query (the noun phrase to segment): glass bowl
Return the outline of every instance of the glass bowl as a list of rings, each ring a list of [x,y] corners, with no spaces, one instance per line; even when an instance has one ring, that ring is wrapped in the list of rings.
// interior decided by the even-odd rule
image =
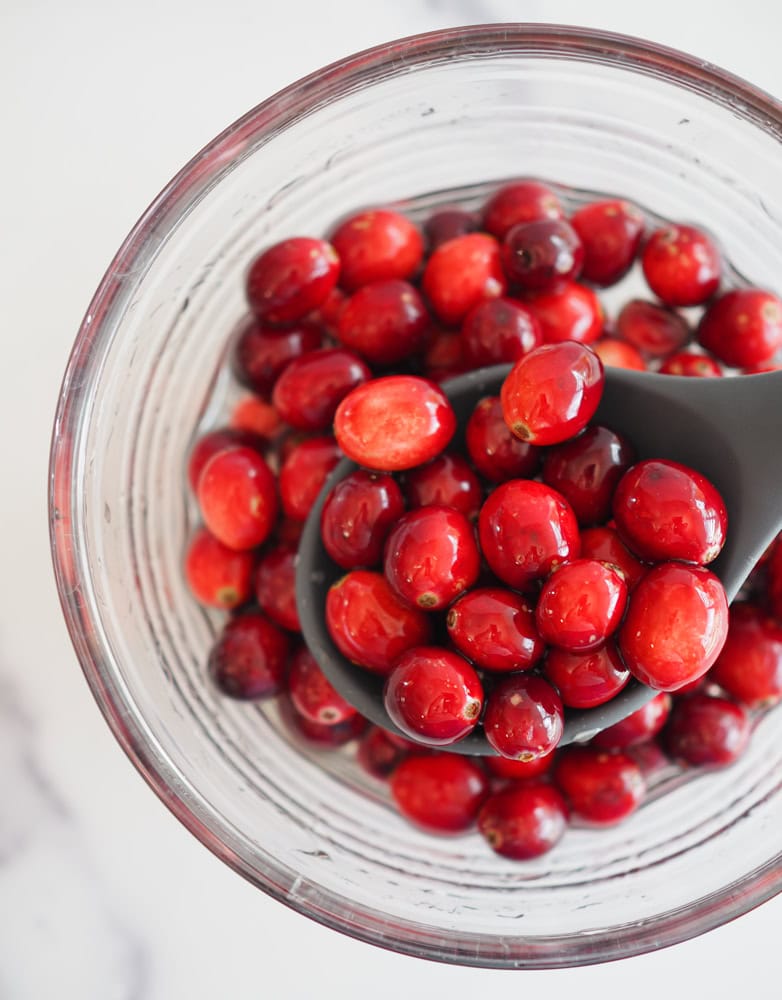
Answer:
[[[76,651],[99,706],[128,757],[167,806],[216,855],[271,896],[330,927],[393,950],[443,961],[490,967],[540,968],[596,963],[670,945],[719,925],[776,894],[782,884],[779,718],[772,713],[759,724],[748,755],[727,771],[705,774],[648,801],[626,824],[606,830],[573,829],[557,850],[522,865],[496,857],[476,835],[436,839],[405,824],[390,807],[385,788],[358,770],[349,754],[313,752],[291,734],[275,705],[237,703],[219,697],[205,678],[205,656],[220,619],[194,604],[183,581],[180,560],[195,514],[184,484],[186,455],[196,433],[215,419],[229,389],[224,365],[230,332],[243,313],[243,270],[259,249],[286,235],[321,233],[348,210],[434,192],[427,205],[444,204],[448,189],[526,175],[627,197],[669,218],[704,222],[728,248],[737,270],[774,289],[782,253],[782,106],[754,87],[698,60],[631,38],[560,26],[492,25],[437,32],[390,43],[329,66],[270,98],[220,135],[181,171],[145,213],[109,267],[78,334],[59,398],[51,461],[51,535],[60,597]]]

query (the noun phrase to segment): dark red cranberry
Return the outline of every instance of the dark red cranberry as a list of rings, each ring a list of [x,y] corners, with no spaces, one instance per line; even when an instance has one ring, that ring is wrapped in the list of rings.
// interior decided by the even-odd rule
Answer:
[[[616,569],[599,561],[586,559],[575,559],[555,569],[543,585],[536,608],[536,621],[541,638],[551,645],[573,652],[588,652],[598,648],[619,627],[627,600],[627,586]]]
[[[435,505],[452,507],[471,520],[476,519],[483,500],[483,493],[479,479],[465,458],[455,452],[445,452],[427,464],[411,470],[405,475],[404,490],[408,505],[411,509]]]
[[[561,754],[554,766],[554,781],[560,789],[573,812],[590,823],[602,825],[614,824],[624,819],[638,807],[645,796],[646,786],[641,770],[632,758],[620,752],[613,753],[589,747],[569,747]]]
[[[461,374],[467,370],[469,366],[464,356],[464,344],[460,331],[446,330],[440,330],[434,336],[422,358],[422,368],[425,376],[437,382],[441,382]]]
[[[462,334],[464,357],[469,365],[476,368],[515,361],[542,343],[542,335],[537,319],[524,305],[508,298],[502,297],[481,302],[467,314],[462,325]]]
[[[669,693],[660,692],[639,709],[594,736],[591,742],[593,746],[604,749],[623,749],[634,747],[652,739],[661,731],[671,711],[672,699]]]
[[[366,719],[356,712],[344,721],[336,724],[324,724],[315,722],[299,713],[286,693],[279,701],[280,718],[293,734],[320,750],[333,750],[344,746],[364,733],[368,724]]]
[[[494,851],[503,856],[518,860],[525,860],[537,857],[551,850],[561,839],[568,825],[568,809],[560,792],[550,784],[540,782],[521,785],[492,795],[485,801],[478,816],[478,829]]]
[[[330,428],[338,405],[350,391],[371,378],[371,371],[363,361],[353,352],[340,348],[316,350],[290,362],[275,383],[272,400],[284,421],[298,429],[308,431],[323,431]]]
[[[386,474],[355,470],[335,485],[322,508],[321,521],[321,535],[324,546],[329,555],[337,564],[346,569],[372,566],[380,562],[384,543],[389,531],[406,510],[401,489],[392,477]]]
[[[340,450],[333,438],[329,436],[319,436],[303,440],[294,446],[283,463],[279,476],[279,485],[282,507],[286,517],[293,520],[305,521],[329,473],[342,457]]]
[[[550,754],[560,741],[563,732],[564,714],[562,703],[558,694],[548,682],[534,674],[516,674],[505,678],[487,695],[483,724],[487,741],[501,756],[519,760],[529,760]]]
[[[503,417],[501,399],[496,396],[483,398],[476,406],[466,426],[465,435],[466,446],[471,461],[481,475],[492,482],[503,482],[509,479],[532,477],[537,470],[541,453],[538,448],[520,440],[512,434]]]
[[[416,226],[401,214],[387,210],[377,209],[356,214],[342,223],[333,234],[332,242],[341,262],[340,282],[349,292],[372,282],[408,278],[415,274],[421,262],[423,254],[423,240]]]
[[[505,234],[502,245],[502,263],[507,278],[510,284],[526,291],[547,291],[557,286],[560,282],[578,277],[582,268],[584,252],[580,238],[572,226],[564,219],[545,219],[516,224]]]
[[[564,211],[556,194],[548,186],[533,180],[522,180],[510,183],[502,187],[489,199],[484,208],[483,219],[483,227],[499,240],[503,239],[508,231],[516,224],[543,219],[558,219],[564,217]]]
[[[728,638],[709,676],[731,696],[750,708],[766,708],[782,699],[782,626],[754,604],[740,602],[733,605],[730,610]]]
[[[377,778],[386,779],[405,758],[409,753],[391,740],[385,730],[377,726],[371,726],[364,734],[359,743],[356,756],[359,764],[370,774]]]
[[[622,308],[617,317],[616,323],[618,336],[650,357],[664,357],[681,349],[691,338],[690,328],[683,316],[659,304],[639,299],[633,299]]]
[[[706,234],[692,226],[669,224],[653,232],[643,248],[641,260],[645,278],[651,290],[668,306],[678,307],[699,305],[707,301],[718,289],[721,277],[722,265],[719,251],[713,242]]]
[[[209,459],[219,452],[235,446],[243,446],[253,448],[260,453],[264,442],[256,435],[249,432],[232,428],[225,428],[209,432],[198,439],[189,455],[187,471],[188,481],[192,490],[196,494],[200,476]]]
[[[492,776],[509,781],[526,781],[542,777],[549,772],[555,759],[555,753],[553,753],[528,760],[513,760],[499,756],[484,756],[484,762],[488,771]]]
[[[258,564],[255,577],[255,591],[258,604],[261,609],[275,624],[294,632],[301,631],[295,596],[296,549],[289,546],[280,545],[264,553]]]
[[[214,454],[205,465],[199,478],[197,496],[204,522],[213,535],[230,548],[241,550],[252,548],[262,543],[270,533],[278,512],[278,502],[274,476],[263,458],[252,448],[237,446]]]
[[[259,441],[264,442],[273,442],[284,433],[284,425],[276,408],[271,404],[254,395],[248,395],[239,399],[232,408],[229,421],[231,429],[250,435],[255,441],[249,445],[257,449]]]
[[[545,676],[558,691],[564,705],[570,708],[585,709],[603,704],[611,699],[627,685],[630,675],[623,663],[614,642],[610,641],[597,649],[586,652],[572,652],[557,648],[550,649],[544,665]]]
[[[429,314],[420,295],[414,286],[403,280],[388,280],[374,282],[363,286],[350,297],[341,312],[337,332],[338,339],[346,347],[356,352],[373,365],[386,366],[399,362],[419,352],[424,348],[430,323]]]
[[[228,621],[210,652],[208,666],[210,675],[220,690],[230,697],[241,699],[254,699],[267,697],[276,694],[282,687],[289,647],[289,638],[262,615],[257,613],[248,613]]]
[[[292,360],[321,347],[322,334],[319,328],[307,321],[286,329],[278,329],[266,327],[254,318],[250,318],[243,326],[234,349],[234,371],[240,382],[261,396],[266,397],[271,391],[277,378]]]
[[[453,239],[476,231],[479,227],[479,221],[475,213],[456,208],[446,208],[432,214],[425,222],[423,228],[430,252],[434,251],[441,244]]]
[[[490,587],[471,590],[457,600],[449,610],[446,621],[449,637],[455,646],[479,668],[500,672],[527,670],[534,666],[543,654],[545,647],[538,633],[533,609],[523,597],[503,588]]]
[[[724,698],[712,696],[704,693],[696,693],[685,698],[677,698],[663,735],[664,746],[672,758],[694,766],[705,765],[724,766],[734,762],[745,751],[750,735],[750,720],[746,710],[739,705]]]
[[[617,567],[626,581],[629,590],[633,589],[638,582],[646,573],[647,567],[630,552],[621,540],[615,529],[607,526],[600,526],[581,531],[580,539],[580,553],[583,558],[595,559]]]
[[[331,336],[336,336],[340,315],[349,297],[339,287],[335,287],[321,305],[307,316],[310,323],[320,327]]]
[[[632,345],[616,338],[604,336],[591,344],[592,349],[598,356],[605,367],[614,367],[642,371],[647,369],[647,365],[639,351]]]
[[[254,260],[247,275],[246,288],[248,302],[256,315],[263,321],[273,324],[291,323],[301,319],[324,302],[336,284],[340,271],[340,262],[333,246],[322,240],[305,237],[294,237],[275,244]]]
[[[567,341],[574,341],[586,344],[598,340],[603,332],[604,316],[600,301],[592,289],[575,281],[566,281],[552,290],[528,294],[526,301],[540,325],[544,344],[552,344]]]
[[[607,286],[616,283],[628,272],[634,261],[639,249],[644,229],[644,217],[636,207],[624,200],[610,200],[586,204],[572,215],[571,224],[580,238],[584,252],[582,278],[600,286]]]
[[[189,541],[185,558],[185,574],[190,591],[197,600],[208,606],[227,609],[234,608],[246,602],[250,595],[254,558],[252,553],[247,551],[237,551],[226,546],[202,527],[195,532]]]
[[[707,307],[698,325],[698,339],[701,345],[729,366],[742,367],[762,364],[769,361],[782,346],[782,301],[776,296],[760,289],[751,288],[732,290],[722,295]]]
[[[478,764],[470,758],[452,753],[442,754],[412,755],[402,761],[391,776],[390,785],[392,796],[400,812],[405,818],[430,831],[445,833],[456,833],[468,829],[474,822],[479,809],[488,793],[488,779]]]
[[[343,698],[333,687],[306,646],[300,646],[291,657],[288,674],[288,691],[293,705],[300,714],[315,724],[332,726],[346,721],[356,714],[356,709]]]
[[[456,325],[461,322],[468,312],[483,300],[504,295],[506,284],[500,261],[500,246],[494,238],[484,233],[472,233],[454,239],[440,245],[431,255],[425,267],[422,279],[422,289],[438,318],[447,325]]]
[[[713,358],[707,355],[689,351],[681,351],[671,355],[664,360],[658,371],[663,374],[692,377],[721,377],[724,373],[719,363]]]

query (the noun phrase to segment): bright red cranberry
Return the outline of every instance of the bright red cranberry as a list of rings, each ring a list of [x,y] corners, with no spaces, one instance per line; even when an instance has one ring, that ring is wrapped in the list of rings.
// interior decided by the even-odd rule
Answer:
[[[392,477],[386,474],[355,470],[335,485],[322,508],[321,521],[321,535],[324,546],[329,555],[337,564],[346,569],[372,566],[380,562],[384,543],[389,531],[406,510],[401,489]]]
[[[471,520],[476,519],[483,501],[483,492],[479,479],[465,458],[455,452],[445,452],[427,464],[413,469],[406,473],[404,483],[405,496],[410,509],[436,505],[452,507]]]
[[[284,421],[298,429],[308,431],[323,431],[330,428],[338,405],[350,391],[371,379],[370,369],[355,353],[341,348],[315,350],[290,362],[275,383],[272,400]]]
[[[464,356],[464,343],[460,331],[446,330],[440,330],[434,336],[422,358],[422,366],[424,375],[433,381],[440,382],[459,375],[468,370],[469,366]]]
[[[327,596],[325,614],[327,627],[335,644],[343,655],[352,662],[376,673],[388,674],[399,656],[409,648],[428,644],[430,637],[430,622],[425,613],[400,601],[382,574],[364,570],[354,570],[332,585]]]
[[[654,738],[662,729],[671,711],[672,699],[669,693],[660,692],[639,709],[594,736],[591,742],[593,746],[604,749],[624,749],[637,746]]]
[[[554,770],[554,781],[560,789],[573,812],[590,823],[602,825],[614,824],[626,818],[641,804],[646,792],[646,786],[640,767],[628,756],[619,752],[613,753],[589,747],[569,747],[557,760]]]
[[[497,778],[513,781],[525,781],[542,777],[549,772],[555,759],[555,754],[553,753],[528,760],[513,760],[499,756],[487,756],[483,758],[486,767],[490,774]]]
[[[644,229],[644,217],[636,207],[624,200],[610,200],[586,204],[572,215],[571,224],[580,238],[584,251],[582,278],[600,286],[607,286],[616,283],[628,272],[634,261],[639,249]]]
[[[302,738],[320,750],[334,750],[363,735],[367,727],[367,720],[356,711],[344,721],[334,724],[325,724],[315,722],[300,713],[295,707],[286,692],[278,702],[281,720],[296,737]]]
[[[478,764],[470,758],[452,753],[441,754],[413,755],[402,761],[391,776],[390,789],[398,809],[405,818],[430,831],[445,833],[457,833],[468,829],[474,822],[479,809],[488,793],[488,779]]]
[[[487,696],[483,724],[487,741],[501,756],[519,760],[529,760],[550,754],[560,741],[563,732],[564,714],[562,703],[558,694],[550,684],[535,674],[516,674],[503,679]]]
[[[742,367],[762,364],[770,360],[782,346],[782,302],[777,296],[759,289],[734,289],[725,293],[708,306],[700,321],[698,329],[698,339],[701,345],[729,366]]]
[[[256,434],[242,430],[231,428],[225,428],[209,432],[198,439],[189,455],[188,460],[187,474],[190,487],[196,494],[200,476],[207,462],[217,453],[236,446],[243,446],[253,448],[260,453],[263,443]]]
[[[533,476],[537,470],[541,453],[538,448],[520,440],[512,434],[503,417],[501,399],[496,396],[483,398],[476,406],[468,421],[465,432],[466,447],[471,461],[481,475],[492,482],[501,482],[515,478],[525,478]]]
[[[249,445],[257,449],[257,441],[272,442],[284,432],[284,425],[276,408],[271,404],[254,395],[248,395],[239,399],[233,407],[230,416],[229,422],[231,429],[249,434],[255,438],[255,442]]]
[[[639,299],[632,299],[620,311],[616,321],[618,336],[650,357],[664,357],[681,349],[691,339],[691,331],[687,322],[683,316],[659,304]]]
[[[719,685],[731,696],[750,708],[765,708],[778,702],[782,697],[782,627],[759,607],[749,603],[735,603],[730,610],[728,639],[708,677]]]
[[[332,242],[341,262],[340,282],[349,292],[371,282],[398,279],[409,279],[417,270],[423,257],[423,240],[416,226],[401,214],[387,210],[378,209],[359,213],[344,221],[333,234]]]
[[[443,746],[455,743],[467,736],[476,727],[483,705],[483,690],[479,677],[469,662],[457,654],[439,647],[423,646],[413,648],[402,654],[387,679],[384,690],[384,703],[389,716],[396,726],[413,739],[432,746]]]
[[[252,548],[262,543],[268,536],[274,524],[279,509],[274,476],[263,458],[253,449],[241,445],[214,454],[205,465],[199,478],[197,496],[204,522],[213,535],[230,548],[241,550]]]
[[[635,452],[629,441],[621,435],[602,426],[596,425],[587,428],[576,438],[552,448],[547,452],[542,469],[543,482],[565,495],[581,525],[601,524],[610,517],[612,497],[618,483],[635,459]]]
[[[626,581],[629,590],[632,590],[647,571],[647,567],[630,552],[621,540],[615,529],[607,526],[600,526],[581,531],[580,539],[580,553],[582,558],[595,559],[610,565],[616,566]]]
[[[613,512],[619,534],[632,551],[643,559],[650,561],[677,560],[705,564],[716,558],[726,541],[727,514],[724,502],[718,491],[703,475],[681,464],[662,459],[652,459],[637,463],[620,480],[613,498]]]
[[[560,494],[543,484],[528,480],[512,480],[497,487],[486,500],[479,516],[479,539],[484,556],[494,574],[513,589],[523,590],[536,580],[545,578],[558,565],[578,556],[580,541],[577,522],[571,507]]]
[[[516,224],[543,219],[563,219],[564,211],[556,194],[548,186],[533,180],[521,180],[503,186],[491,197],[484,207],[483,226],[486,230],[498,239],[503,239],[508,231]]]
[[[518,860],[525,860],[537,857],[551,850],[561,839],[568,825],[568,808],[559,790],[549,784],[538,782],[511,788],[491,795],[482,806],[478,818],[478,829],[494,851],[503,856]]]
[[[234,349],[234,371],[239,381],[259,395],[265,397],[270,393],[278,376],[292,360],[321,347],[322,333],[318,327],[308,322],[303,322],[286,329],[277,329],[264,326],[253,317],[243,326]]]
[[[714,663],[725,642],[728,628],[728,608],[724,589],[718,578],[704,568],[676,562],[666,562],[653,567],[637,585],[630,598],[625,619],[619,634],[618,642],[625,664],[640,681],[657,690],[673,691],[703,675]]]
[[[699,305],[707,301],[718,289],[721,277],[722,265],[719,251],[713,242],[705,233],[691,226],[670,224],[654,231],[644,246],[641,258],[644,274],[649,287],[666,305],[678,307]]]
[[[474,589],[458,599],[448,611],[446,623],[449,637],[455,646],[479,668],[501,672],[528,670],[540,660],[545,648],[537,629],[534,612],[526,600],[513,592],[502,588],[491,587]]]
[[[473,307],[466,316],[462,325],[462,334],[464,357],[469,365],[476,368],[515,361],[542,343],[542,335],[537,319],[524,305],[509,298],[503,297],[484,301]]]
[[[500,261],[500,246],[494,238],[484,233],[472,233],[454,239],[440,245],[431,255],[425,267],[422,279],[422,289],[438,318],[447,325],[456,325],[461,322],[468,312],[483,300],[504,295],[506,284]]]
[[[435,213],[426,220],[423,227],[430,253],[434,251],[441,244],[453,239],[476,231],[479,227],[479,220],[475,213],[456,208],[446,208]]]
[[[284,545],[280,545],[264,553],[258,564],[255,576],[255,588],[256,598],[259,606],[272,622],[290,631],[299,632],[300,627],[295,594],[295,578],[297,554],[295,549]]]
[[[600,301],[592,289],[575,281],[567,281],[552,290],[528,294],[526,302],[538,320],[541,328],[544,344],[552,344],[567,341],[574,341],[585,344],[598,340],[603,332],[604,316]]]
[[[696,693],[685,698],[676,699],[672,712],[665,729],[663,739],[666,750],[674,759],[695,766],[707,765],[724,766],[734,762],[745,751],[750,735],[750,721],[747,711],[739,705],[724,698],[712,696],[704,693]]]
[[[210,652],[208,666],[210,675],[220,690],[225,694],[238,699],[252,699],[268,697],[281,690],[289,648],[289,638],[262,615],[257,613],[249,613],[228,621]]]
[[[666,358],[658,370],[660,374],[694,377],[721,377],[724,373],[719,363],[711,356],[688,351],[681,351],[673,354]]]
[[[570,708],[587,709],[603,704],[611,699],[626,686],[631,675],[623,663],[614,642],[610,641],[597,649],[586,652],[572,652],[557,648],[550,649],[544,665],[545,676],[558,691],[564,705]]]
[[[288,691],[293,705],[300,714],[314,723],[332,726],[346,721],[356,714],[356,709],[343,698],[333,687],[306,646],[300,646],[291,657],[288,674]]]
[[[237,551],[226,546],[202,527],[194,533],[189,542],[185,559],[185,574],[191,593],[202,603],[208,606],[227,609],[234,608],[246,602],[250,595],[254,558],[252,553],[247,551]]]
[[[545,219],[516,224],[505,234],[502,245],[502,264],[509,283],[526,291],[547,291],[557,286],[560,282],[578,277],[583,263],[584,251],[580,238],[572,226],[565,219]]]
[[[647,365],[639,351],[632,345],[616,338],[604,336],[592,343],[591,347],[598,356],[605,367],[612,367],[643,371],[647,369]]]
[[[558,444],[572,437],[585,427],[594,414],[601,399],[605,378],[600,359],[586,346],[570,342],[541,346],[518,361],[505,379],[500,394],[504,418],[514,435],[521,440],[538,445]]]
[[[329,436],[319,436],[303,440],[294,446],[283,463],[279,476],[279,485],[281,502],[284,513],[290,520],[305,521],[329,473],[342,457],[340,450],[333,438]]]
[[[373,365],[386,366],[399,362],[421,351],[425,345],[430,323],[429,313],[418,291],[408,282],[400,280],[376,281],[363,286],[350,297],[341,312],[337,332],[338,339],[346,347],[356,352]]]
[[[334,430],[338,443],[346,455],[359,464],[380,471],[399,471],[413,468],[436,457],[449,443],[456,429],[456,419],[449,400],[438,386],[428,380],[408,375],[396,375],[375,379],[353,390],[338,407],[334,422]]]
[[[333,246],[322,240],[305,237],[294,237],[275,244],[254,260],[250,267],[246,282],[247,299],[256,316],[263,321],[274,324],[295,322],[322,304],[335,286],[340,272],[340,262]]]
[[[544,583],[536,608],[536,622],[541,636],[548,644],[573,652],[587,652],[598,648],[619,627],[627,600],[627,586],[615,568],[594,560],[576,559],[557,568]]]
[[[441,610],[477,581],[480,570],[480,557],[473,528],[469,520],[457,510],[440,506],[429,506],[410,511],[402,517],[388,535],[384,558],[384,572],[393,589],[401,599],[412,605],[427,611]]]
[[[377,778],[386,779],[407,756],[409,752],[402,748],[390,739],[387,732],[378,726],[371,726],[364,734],[359,743],[356,756],[359,764],[370,774]]]

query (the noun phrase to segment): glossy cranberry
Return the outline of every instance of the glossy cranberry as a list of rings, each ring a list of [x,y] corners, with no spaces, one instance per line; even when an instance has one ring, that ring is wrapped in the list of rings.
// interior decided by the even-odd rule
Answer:
[[[623,663],[614,642],[610,640],[599,648],[588,652],[571,652],[558,648],[550,649],[544,665],[545,676],[558,691],[564,705],[570,708],[586,709],[598,706],[610,700],[624,688],[629,681],[630,675]]]
[[[564,720],[563,706],[558,694],[548,682],[534,674],[516,674],[503,679],[487,696],[483,724],[487,741],[501,756],[517,760],[530,760],[550,754],[558,744],[563,732]]]
[[[459,375],[468,370],[469,366],[464,356],[464,343],[460,331],[448,330],[439,330],[434,335],[422,358],[422,370],[426,377],[437,382],[441,382]]]
[[[672,712],[665,729],[663,739],[665,748],[673,759],[695,766],[707,765],[724,766],[734,762],[746,749],[750,735],[750,720],[746,710],[739,705],[724,698],[701,693],[696,693],[688,697],[676,699]]]
[[[264,443],[256,434],[233,428],[224,428],[209,432],[197,440],[190,453],[188,459],[187,474],[190,487],[196,494],[200,476],[207,462],[217,453],[236,446],[243,446],[253,448],[260,453]]]
[[[701,345],[729,366],[740,367],[763,364],[771,359],[782,346],[782,302],[777,296],[756,288],[732,290],[722,295],[708,306],[701,319],[698,328],[698,339]]]
[[[448,445],[456,429],[456,419],[449,400],[438,386],[428,380],[408,375],[396,375],[375,379],[353,390],[339,405],[334,422],[334,430],[338,443],[346,455],[359,464],[380,471],[399,471],[413,468],[434,458]]]
[[[664,357],[681,349],[691,339],[691,331],[687,322],[683,316],[659,304],[639,299],[632,299],[622,308],[617,317],[616,323],[618,336],[648,356],[653,357]]]
[[[671,695],[665,692],[660,692],[639,709],[594,736],[591,742],[594,747],[605,749],[624,749],[637,746],[654,738],[662,729],[670,713],[672,705]]]
[[[290,631],[299,632],[300,628],[295,592],[295,578],[297,555],[296,550],[290,546],[280,545],[264,553],[259,561],[255,576],[255,592],[258,605],[272,622]]]
[[[680,351],[667,357],[658,370],[660,374],[694,377],[721,377],[724,373],[719,363],[710,356],[689,351]]]
[[[642,371],[647,369],[647,365],[639,351],[632,345],[616,338],[604,336],[592,343],[591,347],[598,356],[605,367],[611,367]]]
[[[422,290],[438,318],[447,325],[455,325],[461,322],[468,312],[483,300],[502,296],[507,288],[500,261],[500,246],[494,238],[484,233],[472,233],[451,240],[440,245],[431,255],[424,269],[422,280]]]
[[[615,529],[607,526],[599,526],[581,531],[580,539],[580,553],[583,558],[595,559],[617,567],[626,581],[629,590],[632,590],[647,571],[647,567],[630,552],[621,540]]]
[[[342,348],[316,350],[291,361],[277,380],[272,395],[273,403],[284,420],[297,429],[308,431],[324,431],[330,427],[339,404],[349,392],[371,378],[370,368],[355,354]]]
[[[370,774],[377,778],[386,779],[407,756],[408,752],[390,739],[385,730],[377,726],[371,726],[363,735],[358,746],[356,756],[358,763]]]
[[[332,726],[346,721],[356,714],[356,709],[345,700],[333,687],[306,646],[300,646],[291,657],[288,674],[288,691],[293,705],[300,714],[314,723]]]
[[[516,224],[543,219],[558,219],[564,217],[564,211],[556,194],[548,186],[533,180],[522,180],[510,183],[502,187],[489,199],[484,208],[483,219],[483,227],[499,240],[503,239],[508,231]]]
[[[231,429],[246,433],[254,438],[254,442],[250,442],[250,446],[257,448],[257,442],[272,442],[284,433],[285,427],[279,413],[273,405],[254,395],[248,395],[239,399],[233,407],[230,415],[229,422]]]
[[[765,708],[782,700],[782,626],[756,605],[742,602],[734,604],[730,610],[728,639],[708,677],[719,685],[731,696],[750,708]]]
[[[382,574],[364,570],[354,570],[332,585],[327,596],[325,613],[326,625],[337,648],[348,660],[376,673],[388,674],[399,656],[409,648],[428,644],[430,637],[430,622],[425,613],[400,601]]]
[[[471,827],[488,792],[488,779],[478,764],[470,758],[452,753],[443,754],[411,755],[402,761],[391,776],[390,785],[391,794],[401,814],[410,821],[430,831],[445,833],[459,833]]]
[[[543,484],[528,480],[512,480],[497,487],[486,500],[479,516],[479,535],[481,548],[490,568],[499,579],[514,589],[523,590],[536,580],[545,578],[557,565],[578,556],[580,542],[577,522],[573,511],[561,495]]]
[[[532,477],[536,472],[539,464],[541,452],[538,448],[520,440],[512,434],[503,417],[501,399],[496,396],[483,398],[476,406],[468,421],[465,432],[465,441],[470,460],[481,475],[492,482],[502,482],[509,479]]]
[[[654,231],[644,246],[641,258],[644,275],[650,288],[666,305],[677,307],[698,305],[704,303],[717,291],[721,278],[722,265],[719,250],[707,235],[695,227],[670,224]]]
[[[208,606],[227,609],[234,608],[246,602],[250,595],[254,558],[251,552],[234,550],[224,545],[204,528],[199,528],[189,541],[185,558],[185,574],[190,591],[197,600]]]
[[[502,263],[507,278],[510,284],[526,291],[545,291],[556,287],[560,282],[578,277],[582,268],[584,252],[580,238],[572,226],[564,219],[545,219],[515,224],[504,236],[502,246]]]
[[[234,372],[241,383],[263,397],[270,393],[278,376],[292,360],[321,347],[322,333],[318,327],[306,321],[286,329],[269,328],[252,317],[242,328],[234,349]]]
[[[281,502],[284,513],[290,520],[305,521],[329,473],[342,457],[340,450],[333,438],[329,436],[319,436],[303,440],[294,446],[284,461],[279,474],[279,486]]]
[[[384,703],[389,716],[396,726],[414,740],[433,746],[443,746],[455,743],[467,736],[476,727],[483,705],[483,690],[479,677],[467,660],[448,650],[432,646],[413,647],[401,655],[386,681],[384,692]]]
[[[500,395],[504,418],[514,435],[521,440],[538,445],[559,444],[581,431],[593,416],[601,399],[605,378],[600,359],[587,347],[577,343],[546,344],[517,361],[503,383]]]
[[[228,621],[209,654],[208,668],[210,675],[217,686],[224,694],[239,699],[252,699],[268,697],[277,693],[282,687],[289,647],[289,638],[262,615],[257,613],[248,613]]]
[[[477,581],[480,570],[480,557],[473,528],[469,520],[456,509],[440,506],[429,506],[410,511],[401,518],[389,533],[385,547],[384,572],[393,589],[401,599],[412,605],[427,611],[441,610]]]
[[[668,561],[652,568],[637,585],[630,598],[625,619],[619,633],[618,642],[625,664],[640,681],[657,690],[673,691],[703,675],[714,663],[725,642],[728,628],[728,607],[724,589],[718,578],[704,568]]]
[[[604,316],[600,301],[591,288],[574,281],[567,281],[550,291],[530,293],[525,300],[540,324],[544,344],[552,344],[567,341],[574,341],[586,344],[598,340],[603,332]]]
[[[401,489],[392,477],[386,474],[355,470],[335,485],[322,508],[321,521],[321,537],[327,553],[340,566],[347,569],[372,566],[380,562],[384,543],[389,531],[406,510]]]
[[[296,737],[303,738],[308,743],[321,750],[333,750],[344,746],[362,735],[367,729],[367,720],[356,712],[343,721],[335,724],[317,723],[299,713],[287,693],[278,701],[281,720]]]
[[[215,537],[230,548],[241,550],[250,549],[262,543],[269,536],[278,512],[278,502],[274,477],[264,459],[253,449],[241,445],[214,454],[205,465],[199,478],[197,494],[199,506],[206,526]]]
[[[275,244],[254,260],[247,275],[246,288],[248,302],[258,318],[273,325],[295,322],[323,303],[336,284],[340,271],[340,262],[333,246],[322,240],[305,237],[294,237]]]
[[[456,208],[446,208],[432,214],[423,225],[424,232],[430,252],[434,251],[438,246],[450,240],[476,231],[479,227],[479,220],[475,213]]]
[[[420,295],[414,286],[403,280],[388,280],[374,282],[363,286],[350,297],[341,312],[337,332],[338,339],[346,347],[356,352],[373,365],[386,366],[403,360],[421,351],[425,345],[430,322],[428,311]]]
[[[639,249],[644,229],[644,217],[636,207],[624,200],[608,200],[591,203],[583,206],[572,215],[571,224],[580,238],[584,253],[582,278],[600,286],[607,286],[616,283],[628,272],[634,261]]]
[[[645,796],[646,786],[641,770],[632,758],[620,752],[613,753],[589,747],[569,747],[561,755],[554,766],[554,780],[573,812],[591,824],[610,825],[623,820],[639,806]]]
[[[541,777],[549,772],[555,759],[555,752],[551,754],[540,756],[530,760],[512,760],[508,758],[499,756],[487,756],[483,758],[488,772],[494,777],[514,782],[532,780]]]
[[[387,210],[377,209],[356,214],[342,223],[333,234],[332,243],[338,254],[342,266],[340,282],[350,292],[370,282],[409,278],[418,270],[423,254],[423,240],[416,226],[401,214]]]
[[[643,559],[650,561],[681,560],[705,565],[717,557],[725,542],[727,526],[727,512],[720,493],[704,476],[684,465],[663,459],[640,461],[621,478],[614,495],[613,512],[618,532],[630,549]]]
[[[627,600],[627,587],[617,570],[599,561],[577,558],[557,568],[544,583],[536,608],[536,621],[541,638],[549,644],[571,652],[587,652],[598,648],[619,627]]]
[[[568,825],[568,808],[559,790],[549,784],[538,782],[511,788],[491,795],[482,806],[478,818],[478,830],[497,854],[517,860],[525,860],[537,857],[551,850],[561,839]]]
[[[542,469],[543,482],[565,495],[581,525],[601,524],[610,517],[613,494],[619,481],[635,459],[635,452],[629,441],[621,435],[603,426],[597,425],[587,428],[576,438],[552,448],[547,452]]]
[[[479,302],[466,316],[462,325],[462,334],[464,358],[471,367],[482,367],[515,361],[542,343],[542,335],[537,319],[524,305],[508,298],[502,297]]]
[[[483,501],[483,492],[479,479],[465,458],[455,452],[445,452],[427,464],[411,470],[405,475],[404,490],[408,505],[411,509],[435,505],[451,507],[457,510],[471,520],[476,519]]]
[[[546,649],[538,633],[533,609],[523,597],[503,588],[490,587],[474,589],[458,599],[448,611],[446,622],[449,637],[455,646],[479,668],[500,672],[528,670],[538,662]]]

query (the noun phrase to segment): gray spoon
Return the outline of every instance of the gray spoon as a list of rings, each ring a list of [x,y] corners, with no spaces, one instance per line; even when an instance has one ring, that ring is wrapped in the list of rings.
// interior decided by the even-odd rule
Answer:
[[[782,371],[734,378],[689,378],[607,368],[605,390],[594,421],[623,433],[633,442],[640,458],[667,458],[696,468],[714,483],[725,499],[729,520],[726,546],[709,568],[721,578],[730,602],[734,599],[753,567],[782,525]],[[333,471],[310,513],[300,543],[296,580],[296,597],[304,638],[329,680],[352,705],[373,722],[398,733],[382,705],[383,679],[350,663],[338,652],[326,628],[324,608],[328,587],[345,572],[330,560],[321,542],[319,528],[322,505],[332,486],[358,466],[346,458]],[[597,708],[567,712],[562,744],[584,741],[645,705],[657,692],[633,680],[615,699]],[[462,431],[476,403],[486,395],[497,395],[510,365],[474,371],[442,384],[460,421],[453,447],[460,448]],[[468,738],[444,750],[476,755],[494,754],[479,726]]]

